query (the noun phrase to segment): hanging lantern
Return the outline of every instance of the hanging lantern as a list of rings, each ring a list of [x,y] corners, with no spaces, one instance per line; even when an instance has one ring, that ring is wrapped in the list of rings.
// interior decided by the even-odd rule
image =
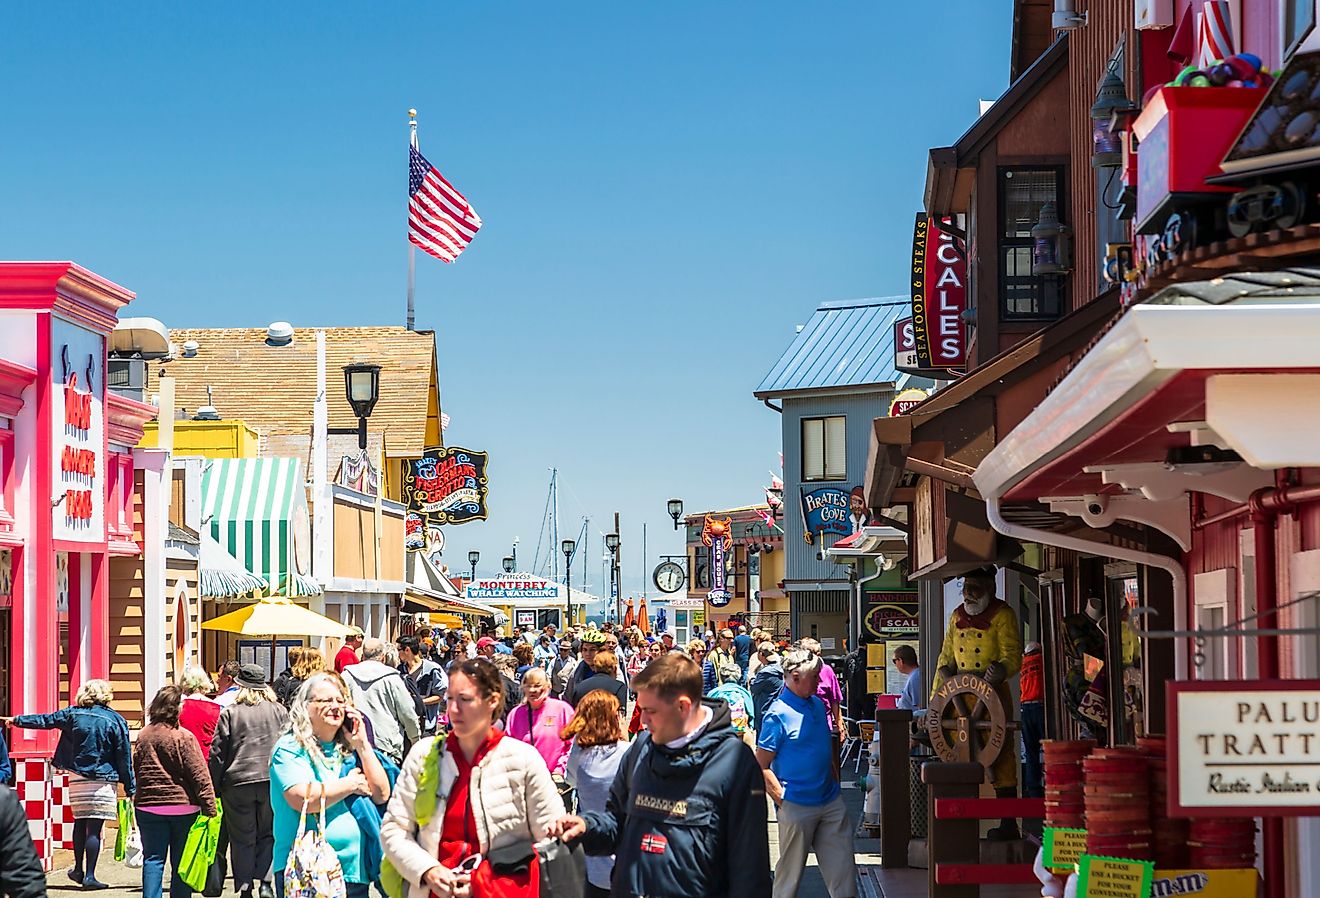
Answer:
[[[1123,151],[1122,130],[1111,127],[1115,114],[1124,114],[1133,111],[1133,105],[1127,98],[1123,81],[1114,71],[1109,70],[1102,80],[1090,112],[1093,128],[1093,149],[1091,163],[1093,168],[1121,166]]]
[[[1057,203],[1051,199],[1042,206],[1039,219],[1031,231],[1033,242],[1033,253],[1032,262],[1033,274],[1059,274],[1067,272],[1067,238],[1068,228],[1059,221]]]

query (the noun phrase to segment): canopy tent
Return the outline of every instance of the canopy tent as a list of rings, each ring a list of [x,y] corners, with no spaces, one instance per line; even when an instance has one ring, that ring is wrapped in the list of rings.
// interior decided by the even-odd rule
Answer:
[[[416,551],[407,553],[406,564],[406,580],[408,588],[405,598],[405,610],[419,610],[495,617],[497,625],[507,622],[507,616],[492,606],[479,602],[463,598],[450,579],[437,569],[433,563],[423,552]],[[414,604],[419,608],[408,608],[408,604]]]
[[[202,477],[202,514],[205,530],[249,572],[265,580],[269,593],[291,597],[321,594],[322,587],[305,573],[310,563],[311,545],[305,486],[299,459],[285,458],[214,459],[207,466]]]
[[[199,533],[200,550],[199,567],[199,587],[201,596],[209,598],[236,598],[269,588],[267,582],[249,571],[212,536],[208,530],[204,529]]]

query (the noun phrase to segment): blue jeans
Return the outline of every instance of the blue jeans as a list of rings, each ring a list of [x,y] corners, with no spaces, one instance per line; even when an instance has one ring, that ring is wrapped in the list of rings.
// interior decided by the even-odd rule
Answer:
[[[1044,796],[1043,767],[1041,752],[1041,744],[1044,734],[1044,710],[1041,702],[1023,702],[1020,706],[1023,769],[1024,777],[1023,797],[1039,798]]]
[[[159,815],[138,808],[135,815],[140,831],[144,854],[142,881],[143,898],[161,898],[166,854],[170,857],[172,875],[170,889],[170,898],[192,898],[193,891],[179,876],[179,867],[190,827],[196,818],[197,814],[171,815]]]

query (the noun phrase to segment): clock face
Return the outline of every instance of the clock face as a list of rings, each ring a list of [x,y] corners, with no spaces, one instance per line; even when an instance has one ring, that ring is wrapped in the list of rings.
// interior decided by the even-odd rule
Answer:
[[[665,593],[672,593],[681,589],[686,578],[682,566],[673,561],[666,561],[657,566],[652,577],[658,589]]]
[[[700,563],[697,567],[695,576],[696,586],[701,589],[707,589],[710,585],[710,575],[708,563]]]

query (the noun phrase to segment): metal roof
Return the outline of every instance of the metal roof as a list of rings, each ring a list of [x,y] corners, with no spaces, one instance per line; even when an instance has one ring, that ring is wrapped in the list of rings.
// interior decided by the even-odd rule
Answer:
[[[753,393],[758,399],[802,391],[897,383],[902,376],[894,367],[894,323],[910,314],[910,301],[906,296],[823,302]]]

